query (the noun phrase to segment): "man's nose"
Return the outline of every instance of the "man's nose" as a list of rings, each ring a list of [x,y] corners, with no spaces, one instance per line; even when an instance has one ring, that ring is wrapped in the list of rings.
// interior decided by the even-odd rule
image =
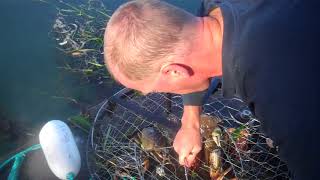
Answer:
[[[137,94],[141,94],[144,95],[144,96],[148,94],[148,92],[139,90],[135,90],[139,93]]]
[[[145,96],[149,94],[149,92],[141,92],[141,94],[143,94]]]

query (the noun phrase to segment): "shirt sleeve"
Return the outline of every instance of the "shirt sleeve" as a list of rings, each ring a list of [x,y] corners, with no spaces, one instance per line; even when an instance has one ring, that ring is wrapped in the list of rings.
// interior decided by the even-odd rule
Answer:
[[[183,106],[184,105],[201,106],[208,100],[210,95],[214,93],[221,85],[221,77],[214,77],[213,79],[212,77],[209,88],[203,91],[200,91],[187,94],[182,95],[183,102]]]
[[[203,102],[203,100],[207,92],[207,90],[205,90],[203,91],[196,92],[185,94],[183,94],[182,97],[183,101],[183,105],[200,106],[202,106]]]
[[[221,2],[220,1],[212,0],[202,0],[201,4],[198,10],[197,15],[201,17],[206,16],[208,16],[212,10],[218,7]]]

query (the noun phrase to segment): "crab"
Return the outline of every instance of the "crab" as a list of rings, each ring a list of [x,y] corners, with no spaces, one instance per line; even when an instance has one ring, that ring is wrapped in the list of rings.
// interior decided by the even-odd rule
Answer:
[[[144,159],[142,161],[142,165],[145,171],[149,169],[151,165],[151,161],[155,160],[155,161],[161,166],[157,167],[158,171],[156,172],[163,172],[158,169],[160,168],[158,167],[162,167],[166,165],[171,165],[173,164],[170,158],[169,157],[169,152],[167,148],[168,141],[166,137],[155,127],[152,126],[144,128],[133,136],[132,140],[140,146],[143,151],[144,151],[145,155]],[[163,173],[157,173],[161,176],[163,176]]]
[[[154,151],[159,152],[161,148],[161,147],[165,147],[166,144],[165,137],[163,137],[160,131],[153,127],[145,127],[138,135],[140,140],[140,144],[143,150],[144,149],[146,151]]]
[[[221,180],[230,172],[232,168],[231,166],[226,169],[223,169],[222,164],[222,147],[221,142],[224,138],[222,130],[219,126],[221,119],[215,116],[203,115],[201,115],[200,122],[200,126],[201,134],[204,140],[204,154],[205,162],[208,164],[209,168],[209,172],[211,179],[216,180]]]
[[[210,177],[213,179],[217,179],[215,178],[219,177],[222,172],[221,153],[222,155],[221,148],[221,143],[220,143],[222,135],[222,131],[218,125],[221,121],[219,117],[206,115],[201,115],[200,120],[200,128],[201,134],[204,140],[204,156],[205,162],[209,165],[209,169]]]

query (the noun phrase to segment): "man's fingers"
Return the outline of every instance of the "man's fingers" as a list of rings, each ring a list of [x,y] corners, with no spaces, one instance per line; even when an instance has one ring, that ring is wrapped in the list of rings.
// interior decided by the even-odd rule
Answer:
[[[194,146],[194,148],[192,150],[192,154],[195,154],[196,155],[201,151],[202,147],[200,146]]]
[[[180,151],[180,148],[177,144],[176,139],[173,144],[173,147],[175,151],[179,154],[178,152]]]
[[[191,167],[194,162],[195,159],[197,154],[190,154],[190,155],[186,157],[186,164],[184,164],[188,167]]]
[[[200,150],[201,150],[201,142],[199,129],[195,128],[181,128],[176,135],[173,145],[175,151],[178,153],[179,157],[179,162],[181,165],[185,165],[189,166],[188,161],[190,159],[192,163],[192,161]],[[192,157],[188,158],[189,154],[192,153]]]
[[[201,148],[202,147],[194,147],[192,151],[190,152],[186,151],[182,151],[179,155],[179,162],[182,166],[183,165],[190,167],[193,163],[198,153],[200,152]]]
[[[178,152],[179,156],[179,162],[181,165],[185,165],[185,163],[187,156],[187,155],[190,153],[184,150],[182,150],[179,154]]]
[[[201,150],[201,147],[194,147],[192,151],[186,158],[186,163],[188,164],[184,164],[189,167],[192,166],[193,163],[197,155]]]

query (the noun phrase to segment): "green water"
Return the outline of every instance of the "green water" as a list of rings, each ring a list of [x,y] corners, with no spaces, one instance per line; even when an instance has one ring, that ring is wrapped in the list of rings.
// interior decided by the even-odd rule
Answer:
[[[62,52],[55,48],[56,44],[49,35],[56,13],[54,9],[46,4],[30,0],[2,0],[0,3],[0,41],[0,82],[1,86],[0,101],[0,113],[4,114],[5,118],[20,124],[27,129],[35,129],[30,131],[35,134],[42,124],[51,119],[65,119],[72,115],[79,114],[79,108],[74,106],[68,98],[72,98],[87,104],[95,103],[112,94],[114,91],[106,89],[104,94],[100,92],[102,88],[95,85],[91,85],[80,79],[79,75],[66,72],[59,68],[63,61],[70,61]],[[8,153],[19,146],[13,139],[0,138],[0,156]],[[25,136],[26,141],[31,137]]]

